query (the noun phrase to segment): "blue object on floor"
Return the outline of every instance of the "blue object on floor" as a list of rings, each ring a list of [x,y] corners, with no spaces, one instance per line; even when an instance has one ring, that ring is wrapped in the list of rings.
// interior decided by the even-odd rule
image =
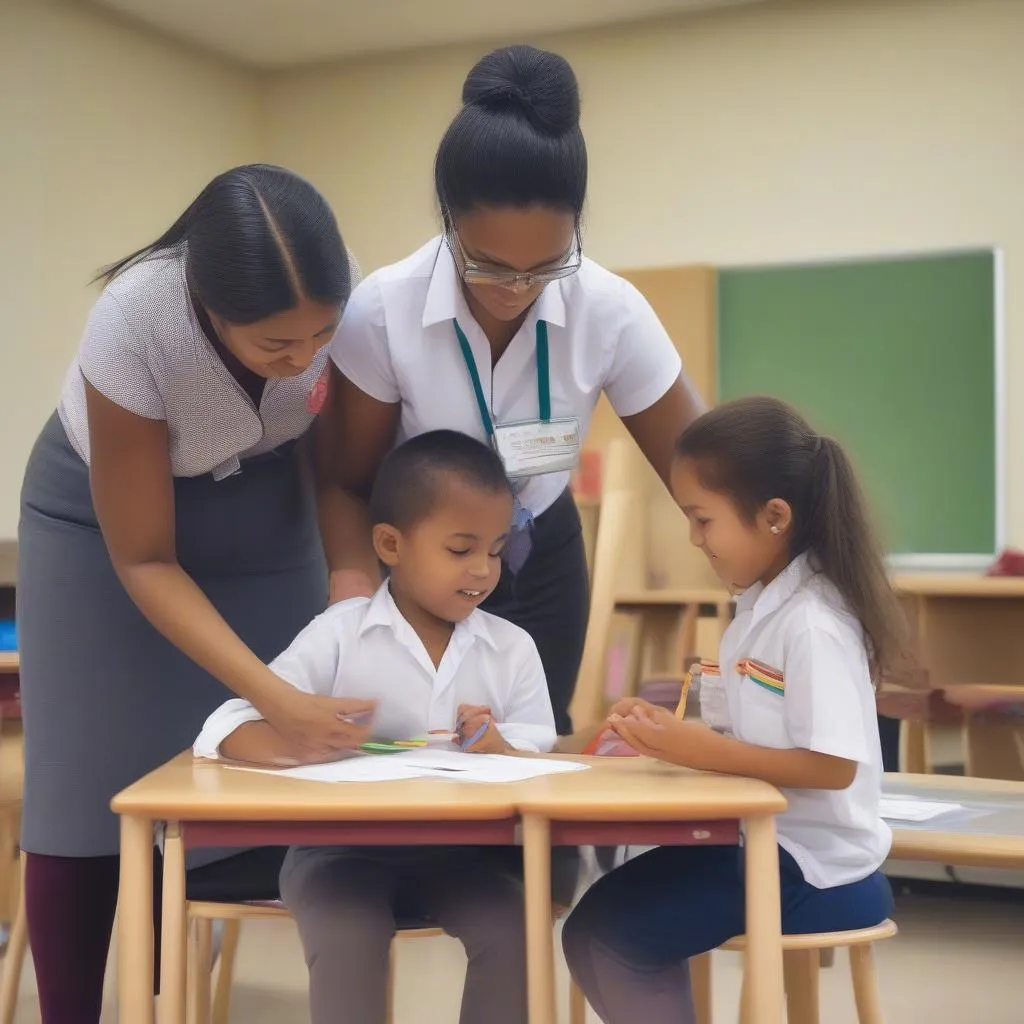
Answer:
[[[9,652],[17,650],[17,636],[15,620],[11,619],[9,620],[0,620],[0,651]]]

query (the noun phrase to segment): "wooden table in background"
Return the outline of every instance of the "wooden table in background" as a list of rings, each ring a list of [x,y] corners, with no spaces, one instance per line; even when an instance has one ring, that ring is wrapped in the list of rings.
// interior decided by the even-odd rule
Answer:
[[[972,816],[964,822],[955,812],[917,824],[893,828],[892,859],[923,861],[964,867],[1024,869],[1024,783],[1009,781],[936,775],[894,774],[885,775],[884,790],[887,794],[910,795],[923,800],[949,800],[963,805]]]
[[[906,610],[913,635],[916,655],[930,688],[936,690],[967,684],[1008,685],[1024,686],[1024,578],[925,573],[894,575],[893,583]],[[967,774],[972,776],[1013,779],[1024,778],[1024,772],[1014,741],[1015,722],[1006,716],[968,715],[963,731]],[[903,731],[901,766],[908,771],[925,772],[930,766],[927,724],[908,720]]]
[[[185,960],[184,847],[310,844],[514,844],[521,813],[523,822],[530,1012],[530,1024],[555,1024],[553,951],[550,912],[550,843],[725,843],[738,841],[740,821],[746,822],[750,950],[749,961],[754,1024],[781,1024],[782,967],[777,856],[773,816],[786,806],[778,790],[757,781],[702,775],[640,759],[588,759],[590,770],[508,784],[479,784],[423,779],[394,783],[327,784],[301,782],[194,760],[185,753],[117,795],[111,806],[121,817],[121,873],[118,977],[121,1020],[142,1024],[153,1023],[152,845],[155,825],[165,823],[161,1024],[179,1024],[184,1018]]]

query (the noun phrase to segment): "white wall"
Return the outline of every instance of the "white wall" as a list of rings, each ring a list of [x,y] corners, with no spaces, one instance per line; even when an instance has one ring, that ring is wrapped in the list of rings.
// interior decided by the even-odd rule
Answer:
[[[225,168],[258,158],[262,140],[258,78],[83,7],[44,0],[0,0],[0,328],[0,540],[15,536],[21,473],[36,434],[54,407],[63,375],[74,350],[95,291],[86,286],[98,268],[157,236],[210,178]]]
[[[598,260],[618,268],[694,262],[725,264],[990,245],[1005,249],[1007,286],[1008,518],[1011,540],[1024,545],[1024,87],[1024,3],[1019,0],[814,0],[757,5],[637,26],[537,40],[565,53],[580,75],[592,172],[586,248]],[[278,75],[269,82],[266,112],[270,156],[310,176],[334,202],[344,233],[366,266],[372,267],[405,255],[436,229],[431,196],[431,161],[439,136],[457,107],[462,77],[486,45],[406,55]]]

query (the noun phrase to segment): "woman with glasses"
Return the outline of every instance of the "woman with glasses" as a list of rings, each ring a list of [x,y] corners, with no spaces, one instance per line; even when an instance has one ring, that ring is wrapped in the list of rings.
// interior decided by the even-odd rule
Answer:
[[[463,105],[441,140],[435,163],[435,186],[445,232],[401,262],[377,271],[355,289],[331,348],[333,370],[321,427],[334,492],[323,499],[332,524],[326,534],[333,600],[372,593],[380,581],[364,503],[381,461],[396,441],[438,428],[453,428],[494,444],[514,485],[517,499],[502,581],[483,607],[520,625],[532,635],[544,664],[558,731],[571,732],[569,708],[583,649],[590,595],[580,521],[567,485],[595,406],[603,392],[666,484],[675,439],[702,408],[675,348],[653,310],[633,286],[583,256],[580,226],[587,185],[587,152],[579,121],[579,96],[574,72],[562,57],[523,45],[491,52],[472,69],[463,87]]]

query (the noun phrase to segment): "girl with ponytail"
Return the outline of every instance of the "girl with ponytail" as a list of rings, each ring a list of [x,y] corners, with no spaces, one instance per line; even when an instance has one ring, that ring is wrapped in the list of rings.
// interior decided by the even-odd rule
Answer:
[[[680,437],[672,470],[672,490],[690,524],[690,542],[703,551],[726,586],[740,592],[734,620],[722,638],[718,662],[703,662],[699,674],[701,722],[688,722],[636,698],[614,706],[608,724],[637,752],[683,766],[761,779],[781,788],[789,808],[777,818],[783,933],[794,934],[855,929],[877,925],[892,912],[892,894],[881,870],[892,837],[879,812],[882,766],[873,689],[902,654],[902,620],[854,471],[838,442],[818,435],[794,409],[772,398],[748,398],[720,406],[695,421]],[[687,960],[745,932],[742,852],[740,847],[662,847],[626,863],[591,888],[566,923],[562,940],[570,968],[606,1024],[693,1022]]]

